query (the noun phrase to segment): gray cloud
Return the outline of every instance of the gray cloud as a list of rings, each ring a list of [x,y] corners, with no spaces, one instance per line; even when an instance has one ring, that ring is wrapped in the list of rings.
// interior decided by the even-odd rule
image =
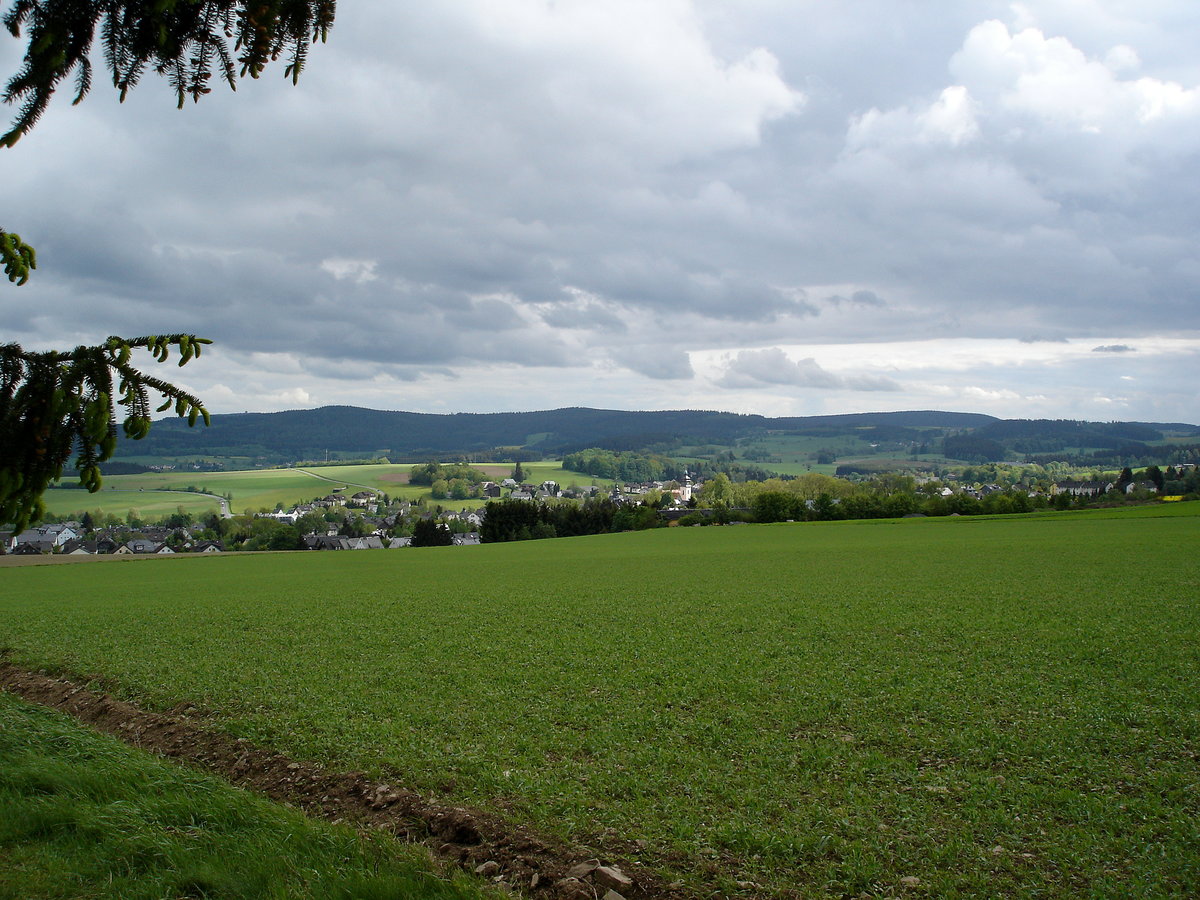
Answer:
[[[1112,344],[1110,345],[1102,345],[1091,348],[1093,352],[1110,353],[1124,353],[1135,352],[1137,348],[1124,344]]]
[[[887,306],[886,302],[873,291],[865,290],[853,291],[848,298],[839,294],[834,294],[827,297],[826,302],[835,307],[839,307],[845,304],[867,307],[882,308]]]
[[[645,345],[618,348],[611,353],[611,358],[619,364],[637,373],[656,380],[668,380],[691,379],[695,374],[689,358],[686,353],[667,345]]]
[[[773,385],[831,390],[872,391],[894,391],[902,389],[895,381],[884,377],[864,375],[841,376],[822,368],[812,357],[793,361],[780,347],[755,351],[741,351],[729,361],[724,374],[717,384],[729,388],[743,388],[761,385]]]

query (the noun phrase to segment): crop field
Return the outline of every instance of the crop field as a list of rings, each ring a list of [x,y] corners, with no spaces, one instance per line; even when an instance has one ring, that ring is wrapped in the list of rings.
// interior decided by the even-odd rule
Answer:
[[[132,492],[140,493],[147,503],[152,502],[151,493],[158,491],[187,491],[192,488],[212,494],[232,496],[232,512],[239,513],[262,508],[273,509],[278,502],[288,505],[328,493],[335,487],[346,487],[344,482],[335,483],[296,469],[263,469],[229,472],[154,472],[137,474],[105,476],[102,489],[95,494],[71,490],[72,495],[79,495],[87,505],[79,508],[94,509],[98,507],[113,514],[123,514],[129,505],[121,506],[122,496]],[[60,498],[63,492],[52,492],[46,504],[69,502],[69,498]],[[170,503],[169,512],[174,510],[174,504]],[[207,501],[215,508],[216,501]],[[170,494],[173,499],[181,494]]]
[[[353,553],[273,554],[0,569],[0,643],[19,664],[85,677],[154,709],[194,703],[214,726],[300,758],[393,779],[447,802],[492,810],[603,855],[641,863],[701,894],[760,896],[1197,896],[1200,886],[1200,503],[1019,517],[815,523],[657,531],[462,548]]]
[[[145,520],[157,520],[182,510],[196,517],[219,511],[219,504],[215,498],[192,493],[155,491],[115,490],[108,487],[108,479],[105,479],[105,486],[99,493],[91,494],[83,490],[50,490],[43,497],[48,513],[64,516],[101,511],[122,517],[131,510],[137,516]]]

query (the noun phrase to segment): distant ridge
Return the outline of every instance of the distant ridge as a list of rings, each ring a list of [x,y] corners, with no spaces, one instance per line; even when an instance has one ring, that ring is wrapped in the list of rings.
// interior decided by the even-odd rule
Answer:
[[[156,422],[148,437],[135,445],[123,443],[121,455],[231,455],[280,454],[294,458],[313,458],[330,450],[370,453],[384,451],[399,455],[478,452],[500,447],[522,448],[547,453],[618,443],[638,446],[677,438],[700,443],[725,443],[756,432],[810,428],[889,426],[909,427],[976,428],[997,420],[982,414],[928,411],[848,414],[829,416],[772,418],[726,412],[689,410],[659,411],[626,411],[575,407],[529,412],[439,414],[375,410],[346,406],[329,406],[311,410],[213,415],[210,428],[190,428],[173,416]]]
[[[501,448],[553,455],[593,446],[614,449],[635,449],[661,443],[730,444],[740,438],[780,431],[822,436],[876,429],[881,436],[914,429],[1008,433],[1083,431],[1144,440],[1153,430],[1195,431],[1195,426],[1136,423],[1075,423],[1045,420],[1004,420],[985,414],[926,410],[791,417],[776,417],[703,410],[633,411],[570,407],[545,411],[441,414],[375,410],[348,406],[328,406],[310,410],[213,415],[211,427],[188,428],[182,420],[171,417],[156,422],[148,437],[139,443],[123,442],[119,456],[241,456],[281,458],[291,460],[321,458],[328,452],[395,456],[399,458],[449,456],[485,452]]]

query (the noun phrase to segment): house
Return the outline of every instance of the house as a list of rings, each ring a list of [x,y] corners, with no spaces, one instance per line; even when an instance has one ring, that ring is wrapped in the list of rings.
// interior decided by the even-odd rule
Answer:
[[[226,552],[223,544],[219,541],[202,541],[193,546],[192,552],[197,553],[204,553],[208,554]]]
[[[471,533],[457,534],[453,536],[453,545],[458,546],[468,546],[479,545],[481,542],[481,536],[479,532],[469,532]]]
[[[365,549],[365,545],[357,547],[351,542],[368,540],[357,538],[353,539],[335,534],[331,535],[320,535],[310,534],[303,538],[306,548],[312,550],[338,550]]]
[[[119,555],[159,555],[174,554],[173,550],[165,544],[141,537],[137,537],[129,540],[116,549],[115,553]]]
[[[22,532],[13,538],[13,547],[28,543],[35,543],[41,548],[38,552],[52,552],[70,540],[81,538],[83,535],[65,524],[45,524]]]
[[[1052,485],[1052,494],[1068,493],[1074,496],[1085,496],[1092,497],[1104,494],[1115,486],[1111,483],[1096,481],[1063,481]]]
[[[1154,481],[1142,481],[1140,482],[1132,482],[1126,485],[1124,491],[1127,495],[1136,492],[1141,492],[1154,494],[1158,494],[1158,488]]]
[[[53,553],[56,548],[54,541],[48,538],[41,539],[26,539],[16,541],[11,553],[27,553],[32,554]]]

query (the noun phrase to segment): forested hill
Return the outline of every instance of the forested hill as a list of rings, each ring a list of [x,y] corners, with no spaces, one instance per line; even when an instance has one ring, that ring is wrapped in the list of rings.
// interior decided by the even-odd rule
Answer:
[[[919,411],[777,418],[712,411],[618,411],[575,407],[539,412],[433,414],[372,410],[341,405],[309,410],[213,415],[211,427],[188,428],[180,418],[166,418],[155,423],[148,437],[138,442],[123,441],[118,456],[254,456],[291,460],[323,458],[327,451],[402,458],[482,453],[498,448],[520,448],[537,455],[555,455],[582,448],[635,449],[662,442],[729,444],[739,438],[774,431],[832,434],[873,427],[885,431],[917,428],[976,429],[1000,420],[983,414]]]

